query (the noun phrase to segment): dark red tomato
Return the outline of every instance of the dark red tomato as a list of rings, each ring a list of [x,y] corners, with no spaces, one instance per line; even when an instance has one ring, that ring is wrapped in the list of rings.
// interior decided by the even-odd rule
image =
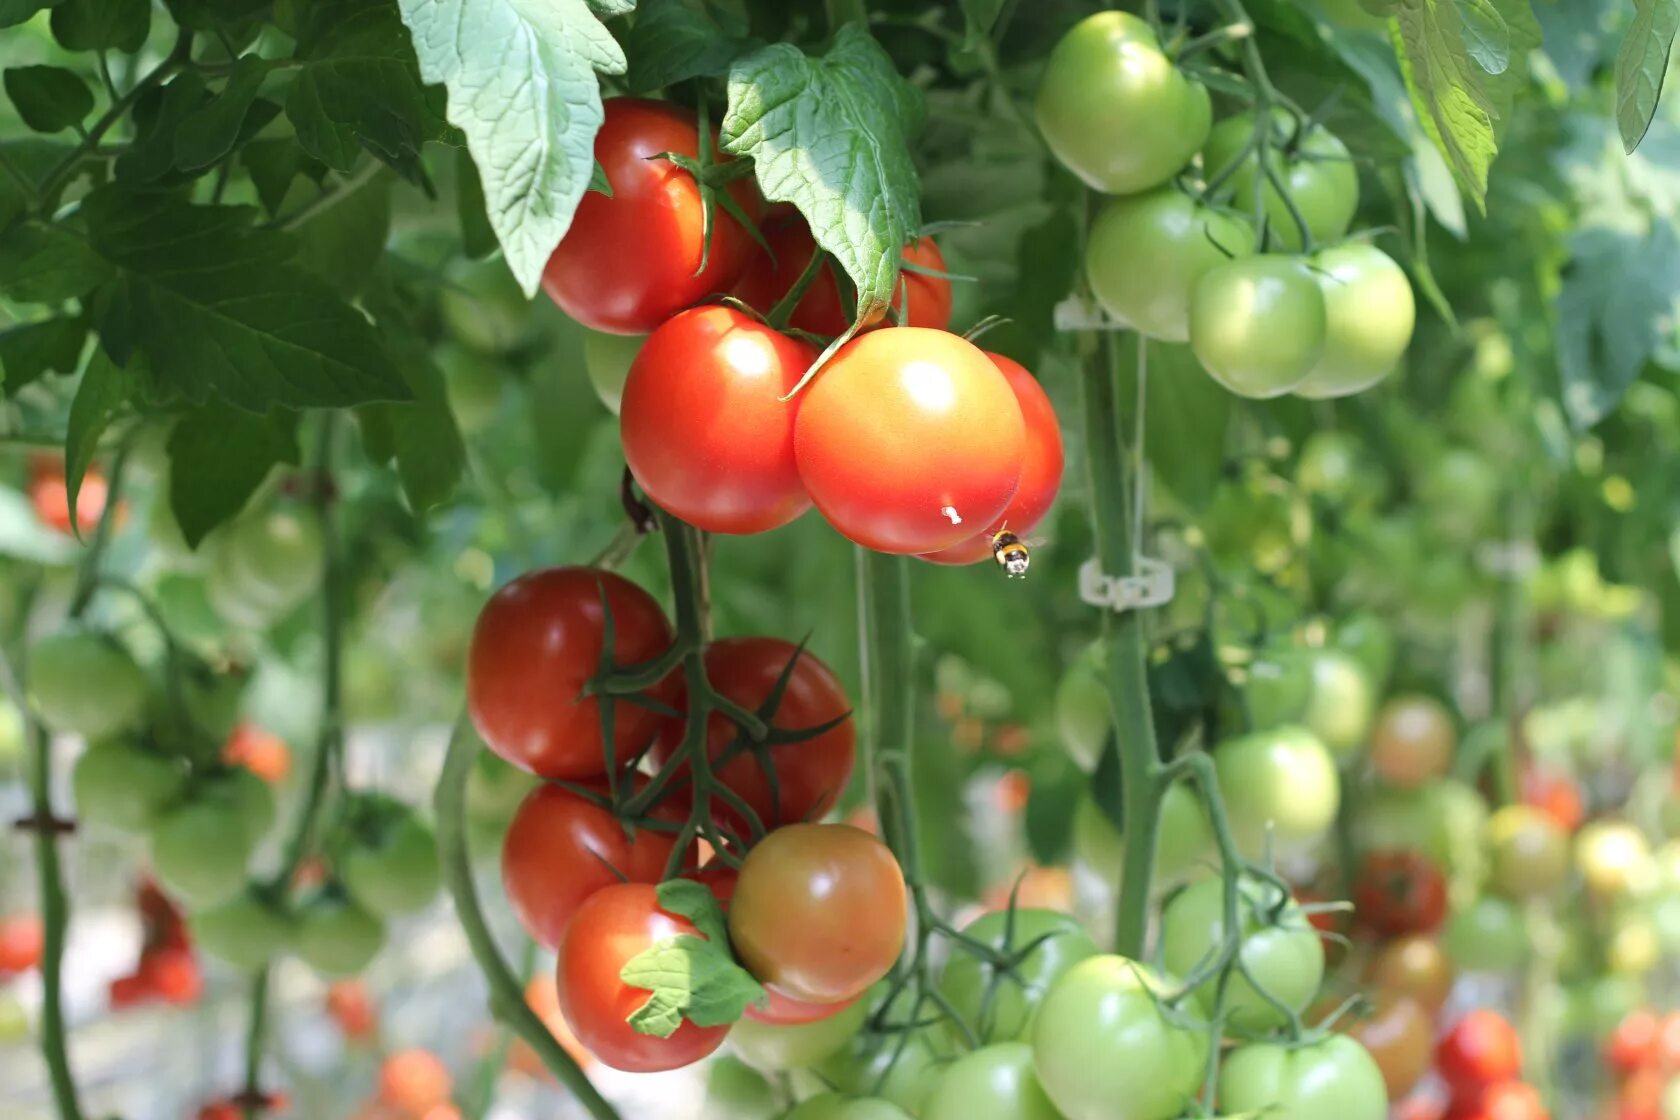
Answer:
[[[1023,537],[1036,527],[1051,507],[1058,492],[1064,468],[1064,452],[1060,428],[1054,408],[1038,380],[1019,363],[989,351],[986,356],[1001,370],[1015,394],[1026,426],[1026,443],[1018,486],[1007,507],[991,527],[955,547],[922,556],[928,561],[945,564],[970,564],[992,557],[994,534],[1006,528]]]
[[[698,121],[691,111],[671,103],[631,98],[617,98],[606,101],[604,121],[594,143],[594,153],[614,191],[611,197],[593,190],[582,197],[570,227],[546,265],[542,286],[568,316],[595,330],[619,334],[647,334],[672,315],[715,293],[727,292],[745,267],[755,246],[749,234],[720,206],[713,209],[714,228],[704,270],[700,268],[705,250],[704,215],[700,189],[693,176],[668,160],[650,158],[666,152],[699,158]],[[749,178],[736,180],[727,189],[748,216],[756,217],[760,202]]]
[[[506,585],[489,600],[478,618],[469,651],[467,689],[469,713],[480,735],[498,755],[522,769],[549,778],[582,779],[602,775],[606,770],[597,699],[579,696],[586,683],[597,673],[604,640],[603,590],[614,619],[614,663],[626,665],[650,660],[670,647],[673,632],[658,603],[642,589],[610,571],[566,566],[529,572]],[[625,760],[651,740],[659,720],[651,710],[628,702],[617,702],[614,715],[614,755]],[[669,684],[653,690],[668,697]]]
[[[44,931],[41,919],[36,914],[19,914],[0,920],[0,977],[10,976],[36,968],[40,963],[44,941]]]
[[[1018,487],[1026,445],[1026,422],[1007,379],[979,348],[953,334],[922,328],[897,328],[871,332],[846,344],[805,390],[795,427],[798,467],[811,498],[830,523],[851,541],[882,552],[916,555],[950,548],[998,521]]]
[[[1522,1059],[1520,1041],[1513,1026],[1499,1013],[1486,1009],[1475,1009],[1465,1014],[1439,1041],[1436,1048],[1436,1069],[1457,1095],[1471,1094],[1488,1085],[1516,1079],[1520,1073]]]
[[[1627,1014],[1616,1026],[1604,1044],[1605,1062],[1619,1074],[1627,1076],[1644,1067],[1656,1065],[1659,1057],[1659,1038],[1663,1023],[1652,1010],[1640,1009]]]
[[[786,687],[769,721],[774,730],[790,732],[813,728],[846,716],[838,725],[813,738],[765,748],[769,767],[732,722],[718,713],[709,717],[706,746],[716,776],[750,806],[766,829],[821,817],[831,809],[851,778],[855,751],[856,727],[848,715],[851,707],[837,677],[821,660],[783,639],[745,636],[712,642],[705,651],[707,679],[724,696],[756,712],[766,702],[789,663],[798,656]],[[655,765],[662,765],[678,750],[684,731],[684,720],[666,720],[649,754]],[[714,800],[712,813],[729,828],[744,835],[746,823],[737,812]],[[770,770],[775,771],[776,791],[773,797]]]
[[[1471,1092],[1455,1096],[1453,1103],[1444,1120],[1549,1120],[1549,1113],[1538,1091],[1531,1085],[1512,1079],[1506,1079],[1480,1087]]]
[[[151,993],[164,1001],[177,1006],[190,1006],[197,1002],[203,991],[203,978],[201,966],[191,950],[176,946],[165,946],[142,954],[136,974]]]
[[[783,400],[818,356],[815,348],[778,332],[733,307],[713,306],[685,311],[666,321],[644,342],[631,367],[621,401],[621,433],[627,465],[653,502],[681,519],[709,532],[740,534],[763,532],[791,522],[811,505],[800,479],[794,452],[794,424],[798,400]]]
[[[1581,826],[1585,818],[1585,810],[1578,784],[1566,775],[1531,767],[1524,770],[1521,782],[1522,801],[1537,808],[1549,816],[1567,833],[1572,833]]]
[[[792,209],[768,219],[762,231],[770,251],[760,250],[736,286],[735,293],[744,303],[767,314],[791,289],[807,267],[816,248],[806,221]],[[949,325],[952,303],[950,282],[947,278],[904,270],[893,303],[903,325],[944,329]],[[789,326],[827,337],[839,336],[850,326],[834,270],[837,266],[831,260],[821,267],[790,315]],[[944,259],[932,237],[922,237],[905,248],[903,261],[941,273],[947,270]]]
[[[700,1028],[685,1020],[669,1039],[637,1032],[626,1020],[647,1003],[651,992],[629,985],[619,977],[624,964],[657,942],[683,934],[698,935],[697,929],[685,918],[661,910],[655,886],[636,883],[612,885],[594,894],[578,911],[558,949],[557,984],[561,1011],[579,1042],[606,1065],[629,1072],[656,1072],[684,1067],[716,1051],[729,1031],[727,1027]]]
[[[502,873],[505,892],[517,917],[533,939],[550,948],[557,948],[572,917],[592,894],[617,882],[657,883],[662,877],[674,845],[673,834],[625,827],[610,811],[560,786],[544,784],[532,791],[521,804],[505,836],[502,855]]]
[[[1433,931],[1445,920],[1448,903],[1447,883],[1443,873],[1427,856],[1407,849],[1371,852],[1362,860],[1354,893],[1355,912],[1360,921],[1380,935],[1389,937]]]

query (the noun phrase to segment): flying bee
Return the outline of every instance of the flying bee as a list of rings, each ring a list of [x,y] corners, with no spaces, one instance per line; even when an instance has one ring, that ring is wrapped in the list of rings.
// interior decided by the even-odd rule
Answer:
[[[1004,570],[1008,578],[1025,578],[1030,565],[1030,551],[1028,545],[1015,533],[1004,526],[992,536],[991,546],[994,557],[999,566]]]

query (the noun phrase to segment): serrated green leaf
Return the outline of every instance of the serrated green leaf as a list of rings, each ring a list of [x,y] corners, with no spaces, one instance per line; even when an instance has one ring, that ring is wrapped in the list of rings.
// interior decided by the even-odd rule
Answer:
[[[23,137],[18,139],[0,140],[0,156],[32,185],[40,183],[71,149],[68,145],[36,137]],[[33,200],[11,174],[0,173],[0,229],[9,226],[14,219],[28,210]]]
[[[81,484],[108,425],[136,396],[140,382],[137,371],[116,366],[102,349],[96,349],[83,373],[69,412],[65,445],[65,475],[69,509],[76,511]]]
[[[77,367],[86,335],[86,325],[80,318],[56,317],[11,327],[0,331],[0,396],[10,395],[50,372],[70,373]]]
[[[236,61],[223,89],[208,102],[182,118],[175,131],[173,149],[173,165],[186,170],[195,170],[218,162],[232,150],[269,69],[268,65],[255,55],[246,55]]]
[[[756,178],[767,199],[793,203],[805,217],[818,244],[834,256],[857,287],[859,321],[874,322],[885,314],[898,278],[901,250],[921,224],[918,180],[908,142],[923,115],[920,94],[897,74],[889,57],[862,26],[849,23],[840,29],[828,54],[816,59],[785,43],[768,46],[737,62],[728,75],[729,104],[721,129],[721,146],[732,154],[754,158]]]
[[[583,0],[399,0],[426,81],[444,85],[448,92],[448,120],[462,131],[479,172],[490,219],[511,270],[527,295],[535,294],[545,264],[567,229],[595,170],[592,144],[604,117],[596,72],[623,74],[626,60],[620,47]]]
[[[1471,57],[1483,70],[1492,75],[1503,74],[1510,64],[1510,29],[1492,0],[1458,0],[1458,10],[1462,20],[1464,42]]]
[[[277,412],[263,416],[212,403],[188,412],[175,424],[168,441],[170,505],[187,543],[195,548],[209,532],[237,514],[278,463],[298,464],[300,455],[296,437],[297,413]]]
[[[1589,229],[1575,237],[1574,254],[1557,299],[1556,352],[1565,412],[1576,429],[1589,428],[1609,414],[1641,373],[1663,337],[1673,334],[1676,305],[1680,303],[1680,240],[1671,224],[1659,221],[1645,238],[1621,230]]]
[[[321,182],[327,171],[325,165],[307,155],[293,137],[276,137],[255,140],[241,148],[239,158],[246,168],[265,211],[271,216],[277,214],[294,179],[302,173],[317,183]]]
[[[167,185],[170,179],[184,180],[186,176],[171,176],[176,169],[176,136],[181,123],[213,102],[211,96],[198,72],[189,70],[177,75],[163,86],[154,103],[148,103],[149,113],[135,115],[140,124],[139,136],[114,163],[115,176],[118,182],[133,185]]]
[[[0,292],[11,298],[28,302],[56,302],[84,295],[110,275],[109,267],[86,244],[64,226],[33,222],[25,222],[7,229],[5,238],[0,238]]]
[[[490,223],[486,209],[486,203],[477,170],[467,149],[461,148],[456,151],[455,178],[457,212],[464,255],[476,260],[487,257],[497,249],[496,234]]]
[[[1617,99],[1617,120],[1625,151],[1631,153],[1636,149],[1648,130],[1660,99],[1676,34],[1680,32],[1680,0],[1635,0],[1635,13],[1618,50],[1615,68]]]
[[[103,345],[123,364],[134,349],[145,353],[158,383],[197,403],[213,396],[258,413],[277,405],[292,408],[349,406],[379,400],[407,400],[411,395],[366,318],[335,295],[328,286],[290,263],[296,242],[276,232],[252,229],[248,208],[191,205],[171,196],[142,196],[107,187],[85,197],[82,206],[92,248],[114,276],[94,300]]]
[[[643,0],[635,22],[624,38],[624,49],[629,63],[625,81],[631,93],[644,93],[696,77],[724,75],[736,59],[761,45],[754,39],[729,35],[698,0]]]
[[[29,66],[6,69],[3,76],[4,88],[25,125],[37,132],[51,133],[79,125],[94,107],[93,92],[78,75],[64,68],[49,66]]]
[[[391,224],[390,177],[383,172],[361,182],[340,187],[341,197],[331,206],[315,212],[296,231],[300,245],[294,263],[312,273],[349,298],[358,294],[374,266],[382,259]]]
[[[64,49],[73,51],[114,50],[130,53],[138,51],[144,43],[150,28],[151,0],[63,0],[52,9],[50,25],[53,36]]]
[[[722,914],[717,901],[703,885],[680,879],[659,885],[660,908],[689,919],[704,936],[684,934],[658,942],[624,964],[619,978],[629,985],[650,991],[649,1001],[628,1018],[631,1026],[640,1033],[668,1039],[685,1019],[701,1027],[723,1026],[737,1021],[748,1006],[764,998],[764,989],[731,956]]]
[[[40,11],[51,7],[61,0],[0,0],[0,28],[10,27],[25,22],[33,17]]]

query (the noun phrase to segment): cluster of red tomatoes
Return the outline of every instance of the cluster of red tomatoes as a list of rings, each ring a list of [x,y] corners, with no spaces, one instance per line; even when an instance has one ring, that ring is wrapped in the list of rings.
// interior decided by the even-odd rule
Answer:
[[[947,331],[952,299],[938,248],[925,236],[905,248],[906,271],[893,306],[900,328],[867,332],[842,347],[805,388],[795,391],[820,354],[806,337],[843,335],[850,321],[832,266],[821,261],[790,315],[800,335],[784,333],[761,318],[790,293],[818,252],[808,226],[791,207],[765,208],[748,178],[736,178],[726,188],[741,215],[762,225],[762,249],[738,219],[718,206],[709,217],[699,180],[660,153],[697,158],[701,141],[694,114],[667,103],[621,98],[608,101],[594,150],[614,193],[588,193],[545,271],[545,289],[572,318],[596,331],[647,336],[629,364],[619,407],[625,455],[634,477],[656,505],[706,531],[737,534],[759,533],[791,522],[814,504],[843,536],[874,550],[966,565],[992,555],[997,532],[1026,533],[1047,513],[1060,483],[1064,452],[1054,410],[1038,382],[1020,365]],[[730,292],[735,302],[697,305]]]
[[[653,995],[620,976],[627,962],[675,938],[702,936],[690,917],[666,909],[656,884],[676,873],[703,883],[728,916],[728,950],[767,990],[767,1001],[746,1013],[786,1023],[827,1018],[851,1004],[897,960],[906,924],[903,877],[889,850],[870,834],[842,825],[815,824],[834,804],[851,776],[856,741],[846,696],[828,666],[791,643],[764,637],[718,639],[702,652],[710,690],[764,720],[771,734],[756,742],[721,713],[710,713],[704,735],[705,772],[720,792],[708,795],[712,834],[728,849],[701,867],[695,836],[696,761],[682,751],[689,698],[680,672],[652,684],[644,694],[604,701],[590,690],[601,672],[610,610],[613,667],[651,663],[671,648],[676,636],[655,599],[611,571],[559,567],[528,573],[499,590],[480,614],[468,659],[468,708],[475,726],[493,752],[546,780],[522,802],[504,838],[503,882],[514,911],[533,938],[558,952],[558,1005],[578,1043],[608,1066],[639,1071],[676,1068],[715,1051],[729,1028],[684,1022],[667,1037],[641,1032],[628,1021]]]
[[[1680,1103],[1680,1010],[1661,1015],[1649,1008],[1641,1008],[1627,1014],[1616,1026],[1605,1043],[1604,1058],[1617,1080],[1614,1120],[1669,1120]]]

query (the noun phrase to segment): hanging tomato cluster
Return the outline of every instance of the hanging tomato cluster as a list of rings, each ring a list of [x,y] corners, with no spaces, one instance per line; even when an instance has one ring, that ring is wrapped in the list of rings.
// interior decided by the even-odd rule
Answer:
[[[964,565],[990,557],[997,533],[1028,533],[1046,514],[1059,487],[1064,456],[1054,408],[1031,373],[947,330],[952,296],[939,249],[928,236],[911,242],[893,306],[897,329],[865,331],[840,348],[807,385],[800,385],[820,354],[808,337],[836,338],[852,322],[835,265],[820,257],[808,225],[790,206],[765,208],[748,178],[732,178],[713,200],[692,169],[658,157],[665,152],[692,162],[701,154],[696,116],[671,104],[623,98],[609,100],[594,150],[614,193],[589,193],[545,270],[545,290],[568,315],[596,332],[648,335],[632,357],[593,338],[587,347],[592,377],[613,389],[602,396],[618,406],[626,461],[652,502],[704,531],[748,535],[784,526],[814,505],[842,535],[871,549]],[[802,283],[806,286],[786,314],[798,337],[765,320]],[[614,376],[597,368],[615,363],[623,367],[621,398]],[[762,248],[743,224],[761,218]],[[734,302],[701,304],[730,292]]]
[[[510,905],[530,936],[558,953],[558,1005],[572,1034],[587,1051],[614,1068],[647,1072],[687,1065],[717,1049],[734,1018],[645,1023],[642,1013],[666,997],[662,981],[634,982],[639,961],[697,943],[741,973],[754,997],[745,1014],[780,1021],[811,1021],[842,1012],[893,965],[903,943],[906,922],[903,874],[879,839],[849,826],[815,823],[831,809],[851,778],[856,740],[847,697],[830,668],[796,645],[769,637],[724,638],[673,659],[679,637],[650,594],[612,571],[554,567],[521,575],[494,595],[479,616],[468,656],[468,709],[475,728],[496,755],[546,780],[523,800],[502,842],[502,875]],[[612,691],[614,674],[636,674],[650,665],[653,679],[634,693]],[[691,706],[707,704],[699,736],[689,733]],[[701,866],[700,837],[712,838],[714,855]],[[764,724],[755,738],[743,712]],[[678,667],[698,659],[703,676]],[[697,678],[707,695],[690,695]],[[695,890],[707,900],[693,911]]]

